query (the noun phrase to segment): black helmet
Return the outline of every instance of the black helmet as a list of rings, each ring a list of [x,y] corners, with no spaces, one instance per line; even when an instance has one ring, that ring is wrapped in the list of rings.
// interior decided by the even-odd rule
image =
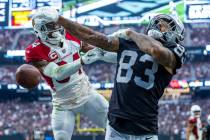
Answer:
[[[169,30],[165,32],[161,32],[163,33],[163,40],[167,42],[174,42],[179,43],[179,42],[184,40],[184,26],[182,22],[176,17],[173,17],[169,15],[164,14],[160,14],[156,16],[151,19],[147,29],[147,35],[150,29],[151,30],[156,30],[160,31],[159,23],[162,21],[165,21],[169,26]]]

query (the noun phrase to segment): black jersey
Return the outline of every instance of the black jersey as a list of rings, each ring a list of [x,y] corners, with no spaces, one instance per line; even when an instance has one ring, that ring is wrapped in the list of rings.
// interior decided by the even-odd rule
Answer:
[[[210,140],[210,125],[208,124],[209,125],[205,126],[204,130],[205,136],[204,140]]]
[[[118,52],[118,56],[117,61],[118,61],[114,87],[112,95],[110,101],[109,111],[108,116],[110,125],[119,132],[128,134],[137,135],[153,134],[157,134],[158,130],[158,102],[164,91],[164,90],[168,85],[173,75],[168,72],[162,65],[157,63],[151,56],[140,51],[136,44],[132,41],[125,40],[120,38],[120,46]],[[177,60],[177,68],[181,67],[183,60],[184,48],[175,48],[180,46],[174,43],[166,44],[169,49],[173,51]]]

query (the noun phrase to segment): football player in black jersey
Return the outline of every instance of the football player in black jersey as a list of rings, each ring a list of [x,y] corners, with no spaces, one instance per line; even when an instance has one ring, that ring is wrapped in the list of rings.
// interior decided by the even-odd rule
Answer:
[[[207,124],[204,128],[203,133],[203,139],[206,140],[210,140],[210,115],[208,115],[207,120]]]
[[[184,61],[185,53],[185,49],[180,43],[184,38],[184,26],[179,20],[168,15],[162,14],[158,15],[151,19],[147,32],[147,35],[130,30],[122,30],[117,32],[110,36],[94,31],[77,23],[58,15],[57,11],[52,9],[48,10],[44,9],[43,16],[61,25],[72,34],[83,41],[108,51],[112,51],[117,53],[117,66],[114,87],[110,102],[108,116],[108,122],[106,134],[106,140],[158,140],[158,102],[164,91],[178,68],[180,68]]]

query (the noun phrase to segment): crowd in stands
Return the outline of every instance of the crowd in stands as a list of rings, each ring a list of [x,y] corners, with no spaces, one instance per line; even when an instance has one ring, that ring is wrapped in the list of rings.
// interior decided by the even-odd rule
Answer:
[[[172,78],[179,80],[202,80],[209,79],[210,77],[210,63],[206,62],[199,62],[197,63],[186,63],[181,69],[177,70],[177,72],[175,76]]]
[[[10,84],[15,83],[15,72],[17,68],[17,66],[0,66],[0,84]]]
[[[52,130],[51,125],[51,116],[52,106],[50,102],[40,102],[36,101],[32,102],[23,102],[18,99],[14,99],[16,100],[12,100],[0,102],[0,109],[1,107],[0,114],[0,135],[8,135],[20,133],[26,135],[30,134],[35,130],[43,132],[50,131]],[[80,129],[91,128],[99,128],[95,124],[86,117],[82,116],[80,118],[80,126],[74,125],[76,130],[78,126]],[[77,134],[82,133],[76,131],[73,133]],[[83,134],[91,134],[87,132]]]
[[[10,49],[17,49],[15,50],[23,49],[26,47],[36,39],[35,35],[31,32],[33,32],[32,29],[28,29],[20,30],[22,29],[11,30],[1,29],[0,34],[0,51],[4,51]],[[201,24],[186,24],[185,27],[185,40],[183,44],[186,46],[204,46],[208,44],[210,44],[210,36],[209,23]],[[132,25],[128,26],[122,25],[115,25],[115,26],[96,28],[94,29],[106,34],[110,34],[120,29],[131,28],[139,32],[144,33],[146,32],[147,26],[143,25]]]
[[[189,81],[210,79],[210,63],[208,62],[200,62],[196,63],[187,63],[184,65],[183,65],[181,69],[177,70],[177,72],[173,79],[180,80],[185,80]],[[116,66],[115,64],[99,63],[95,63],[90,65],[85,66],[85,70],[88,76],[89,76],[89,80],[92,82],[113,82],[116,71]]]
[[[186,125],[186,121],[190,115],[190,109],[192,105],[196,104],[201,106],[202,111],[202,115],[201,119],[204,125],[205,123],[206,125],[207,117],[210,113],[210,104],[209,99],[205,99],[201,100],[202,99],[191,102],[193,101],[189,100],[190,101],[184,100],[170,103],[166,103],[160,104],[159,111],[159,117],[158,115],[159,121],[159,132],[162,134],[167,134],[171,135],[174,134],[178,134],[182,135],[185,133],[186,129],[185,130],[187,123]]]
[[[0,105],[1,110],[0,111],[0,135],[6,135],[20,133],[26,134],[33,130],[40,129],[44,130],[42,131],[48,131],[46,130],[51,129],[50,120],[50,115],[51,109],[52,109],[50,105],[46,103],[32,102],[28,103],[24,103],[17,100],[10,100],[12,101],[1,102]]]
[[[50,118],[52,107],[50,103],[42,102],[22,102],[18,100],[13,100],[9,101],[0,102],[0,135],[6,135],[20,133],[26,134],[33,130],[38,129],[42,131],[51,131]],[[199,104],[204,111],[202,113],[202,117],[205,121],[207,115],[210,114],[210,103],[208,99],[192,102],[191,99],[185,99],[184,103],[180,101],[160,104],[159,113],[159,132],[162,134],[181,134],[185,132],[186,121],[190,114],[189,110],[192,104]],[[1,29],[0,34],[0,51],[4,51],[12,49],[16,49],[20,50],[23,49],[35,40],[36,38],[31,29],[21,30],[5,30]],[[210,35],[209,24],[186,24],[186,32],[184,44],[186,46],[204,46],[210,43]],[[186,63],[177,73],[174,77],[174,79],[181,80],[198,80],[210,79],[210,63],[206,62],[198,63]],[[113,82],[116,71],[116,64],[107,64],[98,62],[90,65],[84,66],[84,69],[88,76],[91,82],[99,82],[103,83],[108,82]],[[0,66],[0,84],[8,84],[15,83],[15,72],[18,66]],[[101,32],[109,34],[122,28],[133,28],[139,32],[145,32],[147,26],[115,26],[104,28],[96,29]],[[82,116],[80,128],[93,128],[98,127],[86,118]],[[75,133],[79,133],[75,131]]]
[[[184,45],[187,46],[205,46],[209,44],[210,44],[210,29],[209,31],[210,24],[208,23],[204,23],[202,24],[186,24],[185,33],[185,38]]]
[[[0,32],[0,51],[15,50],[22,50],[26,47],[36,39],[36,36],[33,34],[31,29],[27,29],[21,30],[23,29],[19,29],[11,30],[13,29],[5,30],[1,29]]]
[[[186,81],[203,80],[210,79],[210,63],[206,62],[202,62],[197,63],[186,63],[181,69],[177,70],[177,74],[173,77],[173,79],[178,80],[188,80]],[[93,83],[99,82],[102,83],[114,82],[114,78],[116,71],[116,64],[112,64],[100,62],[95,62],[97,63],[92,63],[94,64],[84,66],[84,70],[88,76],[90,81]],[[17,66],[0,66],[0,84],[10,84],[15,83],[15,72],[17,68]]]
[[[0,111],[0,135],[6,135],[20,133],[27,135],[29,133],[33,130],[46,131],[50,131],[52,130],[50,122],[51,113],[52,107],[49,102],[24,102],[17,100],[10,100],[12,101],[1,102],[0,105],[1,110]],[[202,119],[205,125],[206,118],[210,113],[210,103],[208,99],[202,99],[204,100],[192,101],[190,100],[182,102],[182,101],[175,102],[161,103],[159,109],[159,134],[166,134],[170,135],[177,134],[181,134],[185,133],[186,123],[187,120],[190,115],[190,109],[191,105],[196,104],[200,105],[202,109]],[[87,118],[83,116],[81,116],[79,129],[98,128],[95,124]],[[74,134],[85,134],[87,135],[92,133],[90,132],[81,132],[77,131],[77,125],[75,125],[75,130]],[[78,123],[78,121],[75,122]]]
[[[92,82],[99,82],[103,83],[108,82],[113,82],[116,70],[116,66],[115,64],[103,63],[94,63],[90,65],[86,65],[84,68],[84,69],[86,73],[89,77],[89,80]]]

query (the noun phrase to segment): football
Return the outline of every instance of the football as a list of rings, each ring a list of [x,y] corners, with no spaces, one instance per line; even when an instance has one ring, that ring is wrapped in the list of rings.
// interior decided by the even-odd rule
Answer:
[[[41,75],[38,69],[35,67],[31,65],[27,64],[25,64],[21,65],[21,66],[17,68],[16,73],[16,82],[23,87],[29,89],[31,89],[37,86],[39,83],[41,79]]]

